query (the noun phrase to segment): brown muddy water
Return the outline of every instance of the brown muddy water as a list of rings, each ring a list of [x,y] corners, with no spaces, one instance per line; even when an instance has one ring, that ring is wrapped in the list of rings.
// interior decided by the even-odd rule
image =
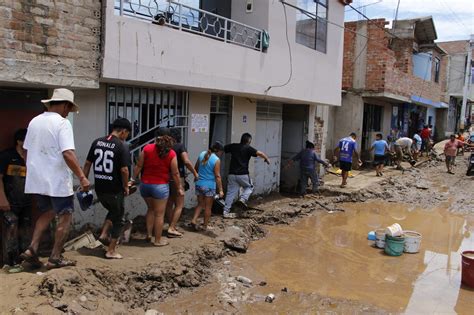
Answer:
[[[426,210],[413,205],[375,202],[344,204],[345,212],[322,213],[303,219],[291,226],[278,226],[269,228],[269,236],[253,243],[247,254],[236,257],[216,271],[216,281],[177,298],[172,298],[153,308],[166,313],[209,313],[222,311],[245,313],[307,313],[317,311],[324,304],[327,309],[344,313],[365,310],[359,305],[372,305],[379,309],[397,313],[420,314],[472,314],[474,307],[474,291],[461,286],[461,251],[474,249],[474,215],[466,216],[452,215],[442,208]],[[368,231],[383,228],[395,222],[400,223],[403,229],[417,231],[423,235],[420,253],[414,254],[404,254],[399,257],[386,256],[383,251],[372,247],[367,238]],[[235,281],[234,277],[240,274],[254,280],[254,285],[248,288]],[[266,303],[263,298],[270,293],[276,294],[276,299],[271,303]],[[261,281],[267,282],[265,286],[257,285]],[[286,287],[289,292],[281,292]]]

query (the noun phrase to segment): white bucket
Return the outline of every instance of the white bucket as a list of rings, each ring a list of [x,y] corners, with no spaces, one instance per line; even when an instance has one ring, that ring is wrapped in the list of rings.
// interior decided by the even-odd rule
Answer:
[[[404,231],[405,242],[404,247],[404,252],[409,253],[418,253],[421,245],[422,236],[420,233],[413,231]]]
[[[385,231],[386,233],[387,234],[393,237],[398,237],[402,236],[403,232],[402,228],[399,223],[395,223],[390,226],[387,227]]]
[[[376,247],[382,249],[384,249],[385,245],[385,234],[386,234],[384,229],[377,229],[375,232],[375,238],[376,236],[375,245]]]

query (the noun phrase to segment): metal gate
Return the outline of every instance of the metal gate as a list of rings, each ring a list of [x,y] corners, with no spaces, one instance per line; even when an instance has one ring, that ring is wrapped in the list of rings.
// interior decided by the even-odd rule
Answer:
[[[254,185],[256,194],[267,194],[277,190],[278,192],[280,181],[281,149],[282,119],[282,105],[277,103],[263,102],[257,102],[257,119],[256,134],[254,137],[254,146],[257,150],[265,152],[268,156],[270,160],[270,165],[265,164],[262,158],[256,159],[255,164],[255,176]]]
[[[159,127],[178,128],[181,132],[182,142],[186,144],[188,123],[188,93],[184,91],[147,88],[124,86],[108,85],[107,98],[108,102],[107,111],[107,123],[109,130],[112,123],[116,118],[121,117],[127,118],[131,122],[133,126],[129,141],[132,160],[134,162],[140,151],[145,145],[154,141],[154,132]]]

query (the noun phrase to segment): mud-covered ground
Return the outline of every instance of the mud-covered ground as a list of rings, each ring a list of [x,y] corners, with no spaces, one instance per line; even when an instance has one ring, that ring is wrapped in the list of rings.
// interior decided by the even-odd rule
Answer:
[[[262,283],[245,284],[227,279],[238,274],[237,270],[229,271],[229,260],[242,258],[253,240],[264,238],[270,226],[296,224],[299,218],[313,216],[319,213],[343,213],[346,204],[380,200],[386,202],[412,204],[417,208],[427,208],[442,207],[455,214],[465,216],[474,215],[474,177],[465,177],[465,161],[459,157],[455,175],[446,174],[443,161],[432,161],[403,172],[388,170],[382,179],[371,172],[363,172],[349,181],[349,188],[344,190],[338,188],[340,179],[333,175],[326,176],[321,195],[311,195],[304,199],[279,196],[254,201],[252,205],[255,209],[240,213],[240,218],[233,220],[224,220],[218,216],[212,217],[213,233],[197,233],[186,230],[184,225],[187,221],[190,212],[182,219],[185,236],[181,239],[170,239],[171,246],[156,248],[146,244],[136,232],[131,242],[119,248],[125,259],[112,261],[103,259],[103,249],[67,252],[65,256],[78,260],[78,266],[59,270],[38,270],[16,274],[0,273],[0,313],[80,314],[105,313],[144,314],[147,310],[156,309],[170,301],[179,301],[180,296],[199,295],[199,288],[205,285],[218,287],[225,285],[218,290],[228,292],[200,304],[201,308],[185,310],[191,313],[222,311],[226,312],[275,311],[280,309],[241,308],[243,302],[264,303],[265,295],[247,292],[247,287],[256,286],[266,287],[265,278]],[[366,313],[383,313],[392,311],[357,299],[334,297],[329,294],[306,293],[286,291],[287,305],[294,303],[300,306],[308,305],[307,311]],[[163,308],[167,312],[184,312],[183,309]]]

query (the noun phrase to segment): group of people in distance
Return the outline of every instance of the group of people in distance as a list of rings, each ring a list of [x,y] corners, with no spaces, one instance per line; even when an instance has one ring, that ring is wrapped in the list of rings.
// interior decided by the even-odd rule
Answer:
[[[120,117],[113,122],[110,134],[93,141],[82,169],[76,156],[72,126],[67,117],[70,112],[77,112],[79,107],[74,101],[74,93],[66,89],[55,89],[52,98],[42,101],[47,110],[31,120],[27,129],[20,130],[15,135],[15,148],[2,153],[0,160],[0,211],[4,221],[8,220],[11,227],[7,232],[9,240],[5,244],[4,252],[8,252],[8,264],[14,265],[26,260],[33,268],[43,266],[37,254],[42,236],[54,218],[58,218],[55,230],[53,250],[46,264],[48,269],[70,266],[77,264],[61,255],[71,225],[74,208],[72,172],[79,179],[80,191],[86,192],[90,191],[89,173],[93,171],[95,190],[98,200],[108,212],[102,227],[99,239],[108,246],[104,256],[109,259],[119,259],[123,256],[117,252],[117,244],[124,225],[124,199],[135,186],[134,182],[140,180],[140,193],[147,206],[146,219],[147,241],[158,247],[169,245],[162,237],[165,216],[170,224],[167,233],[168,238],[183,237],[177,226],[184,204],[184,196],[189,184],[185,181],[186,169],[193,174],[198,202],[190,226],[195,230],[208,230],[212,206],[215,198],[224,198],[224,193],[220,170],[220,157],[225,153],[231,153],[231,158],[223,218],[234,218],[236,214],[231,212],[234,201],[239,194],[239,190],[244,189],[237,201],[241,207],[247,207],[247,202],[253,191],[253,185],[249,175],[249,162],[252,157],[261,157],[269,165],[268,155],[251,147],[252,135],[243,133],[240,142],[225,145],[217,141],[200,154],[195,164],[191,163],[185,147],[181,142],[180,133],[173,129],[157,128],[154,143],[145,145],[130,176],[131,158],[128,146],[125,142],[133,128],[129,120]],[[18,226],[31,228],[31,209],[33,197],[40,213],[32,232],[18,233]],[[203,224],[198,224],[199,217],[204,209]]]

